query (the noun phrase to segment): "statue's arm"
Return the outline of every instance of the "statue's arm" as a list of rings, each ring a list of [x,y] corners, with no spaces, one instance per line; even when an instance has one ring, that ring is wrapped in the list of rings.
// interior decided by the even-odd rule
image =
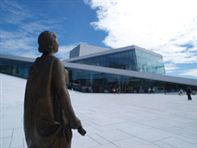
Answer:
[[[62,109],[63,113],[64,119],[67,119],[71,127],[71,128],[75,129],[79,129],[77,128],[81,127],[81,123],[79,119],[76,116],[73,108],[71,102],[70,97],[68,91],[66,87],[65,76],[65,70],[63,65],[57,58],[54,62],[53,69],[53,82],[55,90],[55,91],[57,94],[59,101],[61,104]]]

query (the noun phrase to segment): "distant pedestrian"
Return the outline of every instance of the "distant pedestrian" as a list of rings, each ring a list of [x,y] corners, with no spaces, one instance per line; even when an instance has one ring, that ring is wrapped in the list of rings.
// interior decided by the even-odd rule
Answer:
[[[187,93],[188,100],[192,100],[191,95],[191,91],[192,93],[191,88],[187,88],[186,95]]]
[[[183,89],[180,89],[178,93],[179,95],[183,95]]]
[[[151,88],[148,88],[148,93],[151,93]]]

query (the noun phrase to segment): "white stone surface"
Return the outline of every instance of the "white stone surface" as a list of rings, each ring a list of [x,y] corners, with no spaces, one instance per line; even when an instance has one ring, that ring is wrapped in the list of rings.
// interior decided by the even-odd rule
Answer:
[[[89,94],[69,91],[74,109],[76,113],[81,120],[85,129],[87,130],[87,134],[84,138],[78,134],[77,131],[73,131],[72,148],[197,148],[197,96],[192,96],[193,100],[188,102],[186,95],[180,96],[173,94],[166,94],[168,95],[160,94]],[[2,74],[0,74],[0,148],[25,148],[26,146],[23,129],[23,109],[24,93],[26,80]]]

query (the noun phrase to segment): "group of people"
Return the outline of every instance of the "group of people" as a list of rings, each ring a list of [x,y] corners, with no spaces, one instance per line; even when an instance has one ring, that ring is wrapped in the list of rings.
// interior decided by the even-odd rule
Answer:
[[[187,88],[186,90],[186,94],[188,98],[189,101],[192,100],[191,96],[192,92],[191,88]],[[184,93],[183,89],[180,89],[178,93],[179,95],[183,95]]]

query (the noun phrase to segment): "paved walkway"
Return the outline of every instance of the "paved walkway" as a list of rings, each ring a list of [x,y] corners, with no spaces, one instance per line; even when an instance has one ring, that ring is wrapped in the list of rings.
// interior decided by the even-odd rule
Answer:
[[[70,91],[69,91],[72,99],[72,103],[77,115],[81,119],[84,126],[88,133],[85,137],[80,136],[75,130],[73,133],[72,148],[197,148],[197,95],[193,96],[193,101],[187,101],[186,95],[180,96],[176,95],[152,94],[151,95],[145,94],[88,94]],[[23,131],[23,101],[26,80],[0,74],[0,148],[22,148],[26,147]]]

